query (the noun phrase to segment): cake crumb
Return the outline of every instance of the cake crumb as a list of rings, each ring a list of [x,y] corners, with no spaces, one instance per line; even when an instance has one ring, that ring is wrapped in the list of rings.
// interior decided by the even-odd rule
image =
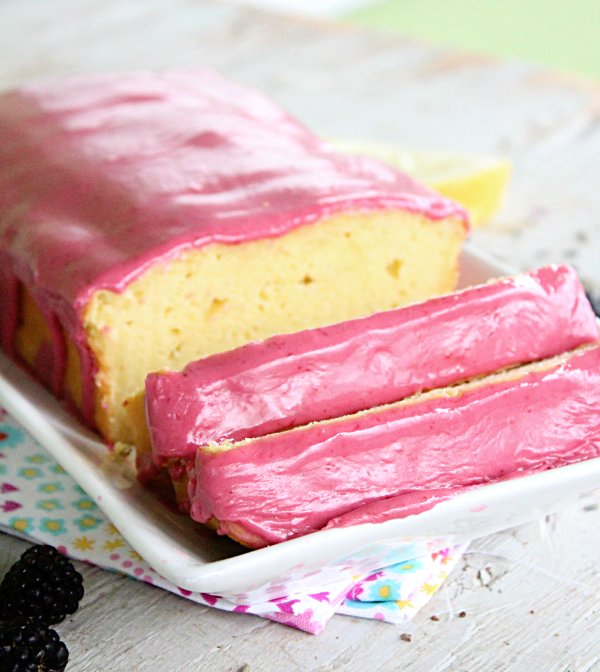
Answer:
[[[436,621],[436,622],[440,620],[438,616],[437,615],[433,615],[430,620],[435,621]]]
[[[250,668],[249,664],[244,664],[242,668],[240,668],[239,672],[250,672]]]
[[[400,637],[401,640],[403,641],[410,642],[412,641],[412,637],[411,635],[407,633],[403,633]]]
[[[463,618],[467,616],[466,611],[461,611],[458,615],[459,618]]]
[[[127,457],[131,454],[134,449],[134,446],[125,443],[120,441],[116,441],[113,448],[113,452],[120,457]]]

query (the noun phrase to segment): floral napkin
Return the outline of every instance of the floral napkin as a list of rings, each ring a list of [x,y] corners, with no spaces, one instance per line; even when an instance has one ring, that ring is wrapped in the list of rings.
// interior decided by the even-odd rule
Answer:
[[[382,620],[397,624],[410,620],[438,589],[466,549],[466,545],[444,549],[426,556],[385,567],[374,573],[357,575],[350,582],[340,570],[340,580],[332,580],[330,570],[325,584],[316,592],[294,594],[272,600],[258,601],[248,594],[247,604],[212,595],[191,592],[178,587],[162,577],[130,546],[87,494],[43,448],[4,410],[0,408],[0,530],[33,542],[50,544],[66,555],[110,570],[117,571],[202,604],[234,612],[250,613],[316,634],[323,630],[327,622],[335,613]]]

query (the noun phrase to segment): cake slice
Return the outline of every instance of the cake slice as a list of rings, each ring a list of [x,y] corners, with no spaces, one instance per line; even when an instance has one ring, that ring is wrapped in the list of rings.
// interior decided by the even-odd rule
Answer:
[[[567,354],[453,387],[436,390],[393,404],[352,415],[236,443],[226,442],[199,448],[190,483],[191,514],[194,519],[208,524],[254,548],[314,532],[364,506],[389,501],[390,518],[399,515],[399,497],[470,487],[537,470],[555,467],[600,456],[600,347],[592,345]],[[379,510],[379,520],[386,519]]]
[[[194,457],[197,447],[227,439],[234,441],[272,433],[311,422],[333,418],[396,401],[422,391],[442,387],[512,366],[550,357],[600,339],[597,322],[574,269],[567,266],[552,266],[394,310],[325,327],[277,336],[188,364],[182,372],[160,371],[146,377],[146,408],[155,459],[160,465],[174,458]]]
[[[146,378],[146,411],[140,397],[130,400],[129,410],[135,427],[143,427],[146,413],[151,435],[136,436],[138,476],[145,483],[161,474],[156,465],[168,467],[181,510],[189,510],[186,464],[195,458],[196,449],[210,442],[235,441],[260,436],[312,422],[343,416],[384,404],[395,402],[421,391],[438,388],[513,366],[557,355],[600,338],[596,319],[574,270],[567,266],[552,266],[406,307],[318,329],[282,335],[198,360],[180,372],[160,371]]]
[[[28,85],[0,95],[0,332],[4,351],[27,365],[37,376],[68,402],[109,441],[133,442],[136,432],[127,415],[128,400],[142,388],[146,374],[166,367],[177,371],[190,361],[280,333],[317,327],[400,306],[451,291],[456,283],[458,254],[469,225],[463,208],[374,159],[340,154],[262,96],[206,70],[83,76],[62,81]]]

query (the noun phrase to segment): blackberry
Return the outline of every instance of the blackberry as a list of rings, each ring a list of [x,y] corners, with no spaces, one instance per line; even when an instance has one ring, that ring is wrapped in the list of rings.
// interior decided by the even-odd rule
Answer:
[[[67,647],[59,638],[58,634],[43,623],[23,616],[10,621],[0,622],[0,671],[5,672],[63,672],[67,664],[69,655]]]
[[[0,585],[0,619],[7,621],[20,616],[31,617],[48,625],[59,623],[68,615],[75,612],[84,593],[81,576],[74,568],[70,561],[50,546],[39,545],[30,547],[10,569]]]

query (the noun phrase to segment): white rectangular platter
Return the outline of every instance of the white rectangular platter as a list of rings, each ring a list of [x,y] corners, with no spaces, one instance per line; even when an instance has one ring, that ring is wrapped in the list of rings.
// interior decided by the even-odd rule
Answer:
[[[399,520],[324,531],[255,551],[247,551],[228,539],[206,532],[186,517],[171,512],[141,487],[127,470],[116,470],[99,438],[66,413],[55,399],[25,373],[0,353],[0,404],[31,433],[94,500],[132,546],[155,570],[181,588],[235,598],[250,591],[262,595],[267,589],[271,598],[281,597],[284,583],[286,592],[310,589],[314,576],[314,585],[323,585],[329,573],[339,579],[341,570],[350,576],[375,569],[454,544],[484,536],[553,512],[600,488],[600,458],[517,479],[484,486],[437,505],[431,510]],[[466,247],[461,257],[460,288],[512,273],[471,247]]]

